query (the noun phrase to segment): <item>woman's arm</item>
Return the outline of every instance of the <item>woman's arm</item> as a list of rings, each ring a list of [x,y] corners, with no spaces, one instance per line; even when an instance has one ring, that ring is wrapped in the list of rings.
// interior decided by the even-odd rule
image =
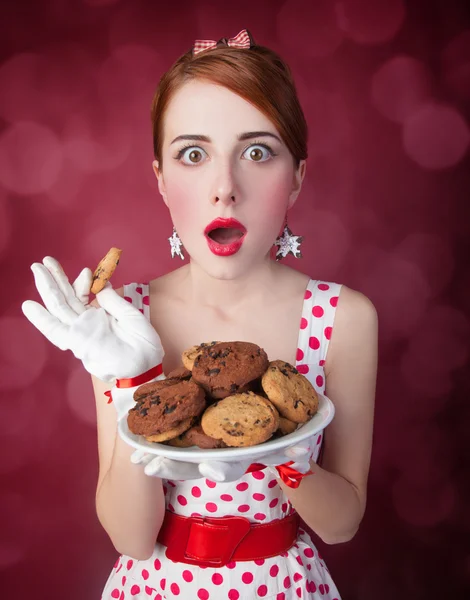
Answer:
[[[121,439],[117,432],[116,413],[114,407],[107,403],[107,397],[103,394],[111,386],[93,378],[97,407],[98,444],[99,458],[99,475],[96,494],[96,509],[99,520],[118,552],[142,561],[150,557],[154,549],[156,540],[164,515],[165,505],[161,479],[147,476],[141,466],[131,463],[130,456],[134,450]]]
[[[343,286],[340,295],[326,365],[326,395],[333,401],[336,410],[334,419],[326,431],[326,442],[321,467],[312,462],[313,475],[303,478],[299,488],[293,489],[281,484],[291,502],[305,522],[326,543],[333,544],[349,541],[356,533],[365,511],[368,474],[371,454],[378,351],[378,322],[376,310],[370,300],[362,294]]]
[[[148,559],[152,554],[165,512],[165,503],[161,479],[147,476],[141,466],[131,463],[130,457],[134,450],[121,439],[117,432],[117,422],[116,411],[113,405],[107,403],[106,391],[113,386],[92,376],[96,403],[99,464],[99,474],[96,493],[96,509],[99,520],[118,552],[140,560]],[[122,295],[123,290],[115,290]],[[99,306],[94,300],[92,305]]]

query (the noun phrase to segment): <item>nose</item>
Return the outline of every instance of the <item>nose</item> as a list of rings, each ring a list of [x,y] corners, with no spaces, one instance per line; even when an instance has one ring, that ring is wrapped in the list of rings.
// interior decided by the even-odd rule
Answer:
[[[217,173],[214,179],[213,189],[211,195],[212,203],[215,204],[219,203],[225,205],[229,205],[234,203],[238,197],[233,169],[233,168],[228,162],[223,165],[218,164]]]

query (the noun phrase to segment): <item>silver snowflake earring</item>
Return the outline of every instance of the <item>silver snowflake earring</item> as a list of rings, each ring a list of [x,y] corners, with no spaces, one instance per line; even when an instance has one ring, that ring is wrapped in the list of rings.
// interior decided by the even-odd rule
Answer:
[[[280,246],[276,253],[276,260],[278,261],[286,257],[290,253],[296,258],[302,258],[302,255],[300,251],[300,246],[303,240],[303,236],[297,236],[293,235],[287,223],[287,215],[286,217],[286,221],[282,235],[277,237],[274,243],[275,246]]]
[[[184,256],[181,249],[183,245],[182,244],[181,240],[179,237],[175,227],[173,227],[173,231],[172,236],[168,239],[170,243],[171,249],[171,255],[173,259],[177,254],[182,260],[184,260]]]

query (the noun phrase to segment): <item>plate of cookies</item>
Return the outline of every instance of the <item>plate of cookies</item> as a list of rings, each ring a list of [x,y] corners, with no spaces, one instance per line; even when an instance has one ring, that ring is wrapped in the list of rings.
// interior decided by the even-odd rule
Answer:
[[[229,462],[256,457],[280,451],[311,437],[325,428],[334,417],[334,404],[325,396],[317,393],[310,381],[291,364],[281,360],[269,360],[265,350],[254,343],[241,341],[227,342],[212,341],[191,347],[182,354],[182,366],[168,374],[167,378],[141,385],[134,392],[135,406],[118,422],[119,435],[131,446],[149,453],[181,461],[221,460]]]

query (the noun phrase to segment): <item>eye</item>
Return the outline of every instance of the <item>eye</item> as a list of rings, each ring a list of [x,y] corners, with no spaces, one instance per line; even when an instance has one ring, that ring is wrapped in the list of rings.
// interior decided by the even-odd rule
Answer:
[[[244,157],[253,162],[264,162],[277,155],[268,144],[261,144],[257,143],[249,146],[244,150],[243,155]]]
[[[195,146],[188,145],[184,147],[179,150],[175,158],[180,161],[182,160],[183,164],[190,165],[196,165],[201,162],[204,157],[206,153],[202,148]]]

